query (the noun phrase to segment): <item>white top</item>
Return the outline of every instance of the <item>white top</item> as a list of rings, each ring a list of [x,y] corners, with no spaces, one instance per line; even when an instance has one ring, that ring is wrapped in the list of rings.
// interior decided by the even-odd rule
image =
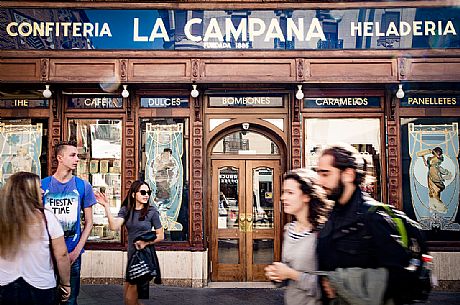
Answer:
[[[6,260],[0,257],[0,285],[3,286],[12,282],[21,277],[28,283],[33,286],[40,289],[47,289],[56,287],[56,281],[54,275],[54,269],[50,254],[49,236],[44,223],[41,231],[40,238],[32,241],[23,245],[19,251],[17,256],[11,260]],[[48,224],[49,232],[51,239],[55,239],[63,235],[63,230],[54,214],[45,208],[45,214]],[[32,228],[32,233],[38,232]]]

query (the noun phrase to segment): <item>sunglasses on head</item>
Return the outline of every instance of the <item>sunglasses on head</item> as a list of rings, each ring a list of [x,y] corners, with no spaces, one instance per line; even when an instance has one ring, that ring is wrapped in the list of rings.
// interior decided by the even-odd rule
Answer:
[[[152,191],[150,190],[145,191],[147,190],[139,190],[141,191],[137,191],[143,196],[148,195],[150,196],[152,193]]]

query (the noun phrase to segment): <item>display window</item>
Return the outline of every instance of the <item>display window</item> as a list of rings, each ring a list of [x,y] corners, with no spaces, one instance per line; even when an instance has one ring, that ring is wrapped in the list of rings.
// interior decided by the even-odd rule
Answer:
[[[103,119],[68,119],[68,139],[76,141],[79,159],[76,175],[81,178],[88,181],[92,186],[94,191],[99,191],[107,196],[110,206],[110,211],[112,215],[117,216],[120,209],[122,200],[121,196],[122,192],[121,181],[122,181],[121,170],[123,132],[121,120]],[[88,240],[98,242],[121,242],[120,232],[109,230],[108,225],[108,219],[105,215],[105,211],[102,205],[93,205],[93,228]]]
[[[366,162],[367,166],[367,171],[366,176],[361,186],[362,190],[366,192],[372,197],[377,200],[382,201],[382,174],[381,170],[382,158],[381,135],[381,122],[379,118],[309,118],[304,120],[305,132],[305,166],[309,168],[315,169],[317,165],[319,154],[325,147],[338,143],[342,143],[349,144],[356,148]]]
[[[47,169],[48,135],[48,120],[35,118],[13,119],[0,118],[0,186],[2,186],[11,175],[20,171],[25,171],[34,173],[42,177],[46,176]]]
[[[459,166],[459,130],[460,118],[438,117],[428,117],[424,118],[401,118],[400,122],[402,170],[403,208],[408,216],[419,222],[426,234],[428,241],[458,241],[460,237],[459,192],[460,187]]]
[[[174,242],[189,241],[189,185],[190,181],[189,172],[189,119],[185,118],[144,118],[140,120],[140,159],[139,172],[140,178],[146,181],[149,185],[152,191],[151,204],[155,205],[159,211],[162,224],[165,231],[165,240]]]

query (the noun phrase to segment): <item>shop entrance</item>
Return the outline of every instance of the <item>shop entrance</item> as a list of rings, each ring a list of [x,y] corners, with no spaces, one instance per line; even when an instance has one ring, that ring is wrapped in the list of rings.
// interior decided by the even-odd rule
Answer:
[[[279,238],[280,222],[280,160],[225,159],[225,160],[212,160],[212,185],[211,232],[212,245],[211,280],[216,281],[266,281],[264,274],[264,267],[276,260],[280,260],[280,242]]]

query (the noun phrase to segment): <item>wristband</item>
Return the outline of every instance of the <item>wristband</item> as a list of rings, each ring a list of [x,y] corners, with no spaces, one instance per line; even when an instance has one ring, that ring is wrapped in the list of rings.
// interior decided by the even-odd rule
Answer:
[[[60,283],[59,284],[60,286],[69,287],[71,287],[71,285],[67,285]]]

